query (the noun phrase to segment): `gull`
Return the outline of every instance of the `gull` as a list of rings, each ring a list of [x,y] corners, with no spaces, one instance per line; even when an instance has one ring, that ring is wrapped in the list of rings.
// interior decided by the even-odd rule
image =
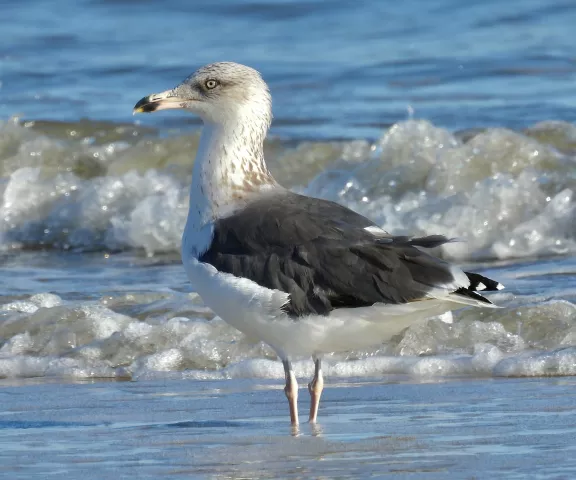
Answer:
[[[264,159],[263,144],[272,121],[272,102],[268,86],[256,69],[232,62],[220,62],[203,66],[173,89],[143,97],[134,107],[134,113],[176,109],[183,109],[199,116],[204,124],[194,164],[187,221],[182,238],[182,260],[190,281],[207,306],[225,321],[245,334],[268,344],[282,361],[285,374],[285,394],[288,399],[291,425],[298,425],[298,386],[291,362],[298,357],[312,357],[314,364],[314,375],[308,387],[311,398],[309,422],[316,423],[323,386],[322,355],[361,349],[381,344],[411,325],[464,306],[496,307],[477,291],[500,290],[501,284],[476,273],[467,272],[424,251],[451,241],[442,235],[415,237],[391,235],[363,216],[337,203],[294,193],[280,185],[271,174]]]

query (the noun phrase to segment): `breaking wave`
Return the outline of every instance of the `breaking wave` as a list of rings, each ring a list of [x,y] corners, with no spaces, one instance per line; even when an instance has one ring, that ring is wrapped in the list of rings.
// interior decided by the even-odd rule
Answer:
[[[0,305],[0,337],[6,340],[0,348],[0,378],[29,377],[109,378],[146,378],[165,377],[207,379],[230,378],[282,378],[283,371],[272,350],[263,344],[252,344],[241,334],[199,304],[196,294],[165,293],[108,296],[97,302],[72,302],[50,293],[39,294]],[[470,309],[453,312],[455,323],[447,323],[441,319],[433,319],[409,328],[389,343],[373,350],[326,356],[324,371],[330,377],[375,377],[387,374],[403,374],[419,377],[458,375],[489,376],[538,376],[576,375],[576,305],[564,299],[533,303],[515,302],[511,294],[499,293],[496,302],[509,304],[505,309],[489,311]],[[300,377],[312,375],[312,361],[294,362],[296,374]]]
[[[542,122],[523,132],[497,128],[453,133],[423,120],[410,120],[393,125],[378,140],[290,142],[272,139],[265,145],[269,166],[281,183],[309,195],[335,200],[367,216],[388,231],[398,234],[442,234],[466,241],[445,246],[442,255],[460,260],[503,259],[576,252],[576,125],[560,122]],[[187,212],[191,165],[199,135],[194,134],[163,138],[139,126],[81,122],[66,124],[10,120],[0,125],[0,250],[50,248],[82,251],[140,249],[151,255],[157,252],[177,251]]]

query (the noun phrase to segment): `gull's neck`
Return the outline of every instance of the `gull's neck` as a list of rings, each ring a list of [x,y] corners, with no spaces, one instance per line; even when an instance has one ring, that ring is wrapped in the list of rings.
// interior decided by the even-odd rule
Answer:
[[[190,194],[190,205],[187,228],[197,231],[219,218],[231,213],[236,209],[241,207],[260,191],[277,185],[269,171],[264,160],[263,145],[268,128],[267,122],[256,123],[240,119],[224,123],[213,123],[205,121],[193,169],[193,176]]]

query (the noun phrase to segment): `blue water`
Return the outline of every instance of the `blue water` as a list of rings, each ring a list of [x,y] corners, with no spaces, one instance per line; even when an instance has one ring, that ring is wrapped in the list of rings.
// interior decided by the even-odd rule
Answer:
[[[461,1],[183,0],[0,0],[0,432],[0,477],[13,478],[287,478],[361,478],[386,474],[398,478],[572,478],[575,472],[573,387],[576,362],[576,0]],[[265,155],[279,182],[309,194],[336,200],[357,210],[394,233],[443,234],[468,241],[449,245],[442,254],[469,267],[506,283],[507,289],[490,297],[503,308],[491,311],[460,310],[451,325],[435,320],[412,327],[379,349],[331,357],[324,362],[327,379],[318,428],[302,427],[299,436],[291,436],[282,384],[283,371],[268,347],[255,345],[207,311],[187,280],[178,256],[199,119],[180,111],[133,117],[131,108],[142,96],[171,88],[202,64],[222,60],[246,63],[261,71],[273,94],[275,119]],[[312,374],[312,363],[293,362],[302,387]],[[307,411],[307,392],[301,389],[301,412]]]
[[[45,479],[53,476],[91,480],[148,478],[226,479],[379,478],[443,480],[470,478],[528,479],[572,479],[576,470],[573,438],[576,433],[573,379],[452,381],[421,383],[399,378],[387,378],[380,382],[341,383],[325,391],[324,418],[318,426],[303,425],[294,433],[284,421],[285,407],[281,391],[260,382],[245,382],[232,387],[229,381],[209,382],[200,385],[185,381],[62,385],[58,390],[51,385],[11,386],[0,392],[3,403],[10,411],[0,423],[0,473],[13,480]]]
[[[288,1],[270,2],[231,0],[226,2],[171,0],[164,1],[44,0],[3,1],[0,25],[0,118],[18,114],[29,119],[75,120],[85,118],[132,123],[131,107],[143,95],[171,87],[200,65],[219,60],[234,60],[261,69],[274,94],[276,120],[273,132],[290,138],[376,137],[385,126],[407,117],[409,108],[438,125],[456,129],[486,126],[523,127],[545,119],[572,121],[576,120],[576,63],[573,56],[576,3],[570,0],[461,1],[457,0],[387,2],[376,0],[352,1]],[[145,120],[159,126],[179,126],[196,120],[174,113]]]

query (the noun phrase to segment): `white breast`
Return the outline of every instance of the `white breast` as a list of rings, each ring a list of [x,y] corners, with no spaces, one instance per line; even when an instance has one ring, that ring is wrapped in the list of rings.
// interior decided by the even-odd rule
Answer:
[[[189,255],[184,261],[186,271],[194,288],[200,295],[206,305],[225,321],[242,332],[254,341],[263,341],[272,347],[282,359],[367,348],[384,342],[414,323],[422,321],[431,316],[443,313],[451,308],[449,302],[434,299],[402,305],[389,305],[377,304],[371,307],[348,309],[339,309],[326,316],[311,315],[294,319],[285,314],[280,308],[290,299],[286,293],[265,288],[250,280],[220,272],[212,266],[201,262]]]

